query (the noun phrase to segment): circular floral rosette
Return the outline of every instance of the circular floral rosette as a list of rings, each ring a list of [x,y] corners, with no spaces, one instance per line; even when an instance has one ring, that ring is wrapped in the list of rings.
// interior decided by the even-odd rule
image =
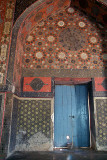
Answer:
[[[26,45],[31,44],[35,42],[35,35],[33,34],[29,34],[31,35],[27,35],[25,41]]]
[[[46,21],[45,20],[41,20],[40,23],[39,21],[36,27],[36,28],[41,29],[45,28],[46,26]]]
[[[60,69],[62,65],[64,69],[65,68],[67,68],[65,69],[70,68],[70,58],[69,60],[68,55],[66,51],[62,50],[58,50],[57,52],[56,50],[55,58],[56,58],[55,62],[57,66],[60,66]],[[69,66],[69,67],[68,68],[68,66]]]
[[[91,63],[90,60],[90,52],[84,49],[85,50],[81,50],[77,55],[76,64],[77,64],[76,68],[77,67],[76,69],[89,69]]]
[[[76,21],[76,25],[80,30],[84,30],[84,32],[87,32],[88,25],[87,20],[86,21],[83,17],[80,21],[80,19]]]
[[[40,62],[41,62],[42,65],[42,61],[45,61],[46,55],[46,54],[43,50],[39,49],[37,51],[36,49],[34,53],[33,54],[33,62],[37,63]]]
[[[86,51],[87,50],[83,50],[78,53],[79,58],[79,62],[80,61],[84,63],[88,62],[89,60],[90,62],[90,52]]]
[[[71,15],[75,13],[76,9],[72,7],[68,7],[66,10],[67,13]]]
[[[50,34],[45,35],[45,38],[47,42],[47,44],[53,44],[57,42],[57,35],[53,34],[50,33]]]
[[[92,47],[100,49],[102,48],[101,45],[101,40],[99,36],[95,34],[91,33],[90,32],[90,36],[88,33],[88,44],[91,49],[92,49]]]
[[[55,25],[56,23],[56,27],[60,28],[58,29],[65,28],[67,25],[67,21],[63,18],[59,18],[57,19]]]

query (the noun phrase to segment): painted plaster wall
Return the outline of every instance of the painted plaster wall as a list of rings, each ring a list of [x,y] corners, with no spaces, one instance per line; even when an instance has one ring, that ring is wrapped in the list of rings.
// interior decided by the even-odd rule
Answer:
[[[18,20],[13,28],[12,41],[10,49],[10,56],[8,66],[7,74],[7,78],[11,83],[15,82],[15,85],[19,92],[21,89],[21,85],[20,81],[22,77],[33,76],[40,76],[71,77],[91,77],[89,78],[98,77],[105,77],[106,71],[106,65],[107,59],[106,52],[107,48],[105,43],[107,36],[106,31],[102,25],[97,24],[82,13],[76,9],[69,8],[70,1],[64,1],[60,0],[55,2],[57,7],[55,9],[52,1],[46,1],[44,10],[48,13],[45,15],[41,14],[43,6],[38,8],[39,14],[33,14],[33,10],[39,6],[45,1],[39,1],[30,7],[24,13]],[[97,150],[106,150],[106,140],[104,135],[99,133],[100,128],[105,135],[105,129],[102,122],[100,122],[99,116],[95,121],[101,125],[96,125],[97,143]],[[2,52],[5,56],[4,58],[7,58],[8,40],[10,33],[11,23],[6,23],[4,28],[2,44],[3,45]],[[71,40],[73,43],[75,35],[78,37],[81,48],[76,47],[69,50],[70,42]],[[10,15],[11,15],[9,18],[7,13],[6,22],[11,21],[14,8],[14,3],[9,1],[7,7],[11,10]],[[38,134],[36,133],[28,140],[30,149],[34,149],[31,146],[36,147],[32,140],[37,138]],[[47,143],[47,137],[42,134],[39,134],[45,140],[44,151],[47,147],[49,149],[53,142]],[[5,71],[6,62],[5,60],[1,60],[2,66],[1,78],[3,82],[3,76],[6,70]],[[97,109],[97,114],[103,116],[104,121],[104,125],[106,116],[103,112],[103,110]],[[84,35],[79,34],[80,32],[85,33],[85,40],[88,42],[81,42],[81,36],[84,40]],[[43,30],[43,38],[45,38],[46,42],[42,39],[40,39],[41,37],[39,30]],[[101,101],[101,106],[106,110],[105,100]],[[25,142],[23,142],[23,150],[29,150]],[[4,134],[3,145],[6,145],[6,150],[8,141],[7,143],[4,138],[8,136]],[[19,151],[20,143],[17,139],[17,144],[16,149]],[[97,92],[97,96],[103,97],[107,94],[100,94],[100,92]],[[66,33],[72,35],[70,39],[66,37]],[[63,11],[57,12],[54,11],[60,8]],[[33,43],[38,48],[32,49]],[[4,133],[6,133],[5,124],[4,126]],[[32,56],[34,53],[34,58],[32,62]],[[68,21],[68,17],[72,18],[72,19]],[[67,18],[65,20],[62,15],[63,15]],[[40,149],[37,144],[36,148]],[[34,17],[34,21],[30,20]],[[8,103],[6,106],[8,111]],[[73,32],[70,28],[73,27]],[[31,18],[30,15],[31,11],[32,13]],[[66,38],[68,43],[66,45]],[[76,46],[75,42],[73,46]],[[10,95],[10,101],[12,98]],[[16,137],[20,137],[20,133],[19,135]],[[55,30],[58,28],[60,30]],[[7,98],[7,103],[9,101]],[[12,113],[10,109],[10,114]],[[42,142],[39,141],[38,144]],[[7,115],[7,112],[4,113]],[[10,121],[8,126],[9,128]],[[42,46],[40,45],[42,42]],[[96,104],[94,104],[96,108]]]
[[[29,98],[30,99],[24,99],[16,97],[15,97],[13,102],[13,112],[12,116],[11,133],[10,138],[9,153],[10,153],[15,150],[16,151],[46,151],[53,150],[53,123],[51,118],[53,113],[53,99],[45,98],[37,98],[33,99]]]
[[[95,110],[95,116],[96,132],[96,146],[97,150],[101,151],[99,150],[107,151],[107,97],[96,97],[94,98]]]
[[[2,156],[6,157],[8,150],[9,138],[10,130],[11,120],[12,108],[13,94],[9,93],[8,93],[4,92],[6,93],[1,93],[0,95],[2,95],[2,101],[1,110],[3,114],[1,114],[0,119],[2,119],[2,125],[0,124],[1,125],[0,136],[0,155],[4,155]]]

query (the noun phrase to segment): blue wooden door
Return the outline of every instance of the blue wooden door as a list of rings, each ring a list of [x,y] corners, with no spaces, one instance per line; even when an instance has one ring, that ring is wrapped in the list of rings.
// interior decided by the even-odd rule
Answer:
[[[64,147],[66,146],[68,142],[72,142],[74,147],[89,147],[90,143],[89,126],[88,104],[88,92],[87,85],[73,85],[69,86],[65,85],[56,85],[55,88],[55,102],[54,115],[55,113],[54,122],[54,146],[57,147]]]

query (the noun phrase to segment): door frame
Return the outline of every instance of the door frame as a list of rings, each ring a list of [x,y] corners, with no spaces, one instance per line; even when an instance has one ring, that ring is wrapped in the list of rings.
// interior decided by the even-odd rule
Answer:
[[[55,85],[75,85],[82,84],[80,85],[85,84],[89,84],[93,81],[92,80],[91,78],[69,78],[71,77],[63,78],[57,77],[55,78],[54,79],[54,83],[55,81],[54,86],[54,95],[55,93]],[[93,143],[92,140],[93,142],[91,131],[92,130],[91,125],[91,117],[92,115],[93,117],[93,113],[91,116],[91,109],[93,107],[90,107],[91,103],[90,105],[90,92],[88,95],[88,109],[89,121],[89,125],[90,139],[90,147],[88,148],[96,148],[94,147],[96,146],[93,147]],[[53,150],[60,149],[59,147],[55,147],[54,144],[54,124],[53,127]],[[54,108],[53,111],[54,113]],[[93,98],[92,96],[91,98]],[[64,148],[66,148],[65,146]],[[55,99],[54,100],[55,102]],[[55,109],[55,106],[54,107]]]

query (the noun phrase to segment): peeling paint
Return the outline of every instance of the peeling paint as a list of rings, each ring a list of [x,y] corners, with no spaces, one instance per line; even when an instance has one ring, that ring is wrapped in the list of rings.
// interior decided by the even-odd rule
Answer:
[[[23,137],[25,136],[23,136],[23,132],[21,132],[22,134],[18,135],[17,139],[17,143],[15,147],[15,151],[51,151],[53,147],[52,142],[52,141],[43,134],[40,132],[37,133],[32,136],[27,140],[24,140]]]

